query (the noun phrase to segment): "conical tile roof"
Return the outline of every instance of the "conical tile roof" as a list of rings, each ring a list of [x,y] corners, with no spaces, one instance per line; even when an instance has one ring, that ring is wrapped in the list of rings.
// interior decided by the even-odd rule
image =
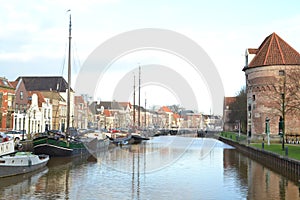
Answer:
[[[300,65],[300,54],[281,38],[275,33],[273,33],[267,37],[260,46],[257,50],[255,56],[249,64],[248,66],[249,68],[254,67],[273,65]]]

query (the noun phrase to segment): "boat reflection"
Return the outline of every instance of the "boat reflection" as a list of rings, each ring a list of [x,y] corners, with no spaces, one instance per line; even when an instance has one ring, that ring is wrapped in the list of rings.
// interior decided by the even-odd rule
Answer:
[[[81,166],[82,164],[87,163],[87,159],[91,156],[87,154],[83,154],[82,156],[72,157],[53,157],[48,164],[49,169],[48,173],[41,177],[36,187],[37,187],[37,192],[43,194],[48,197],[50,197],[54,199],[69,199],[69,188],[72,187],[72,175],[71,171],[76,170],[76,168]]]
[[[18,180],[8,179],[0,179],[0,194],[2,199],[299,199],[299,189],[298,184],[251,159],[241,154],[235,149],[219,141],[205,138],[186,138],[175,136],[159,137],[138,145],[113,146],[109,148],[105,155],[99,159],[85,156],[77,158],[51,158],[48,164],[48,170],[28,177],[22,177]]]
[[[32,186],[35,186],[38,182],[40,178],[48,172],[48,168],[44,167],[36,171],[24,174],[9,177],[1,178],[0,181],[0,197],[6,198],[7,197],[16,197],[13,199],[17,199],[25,194],[29,195],[30,193],[34,193],[36,189],[32,189]]]

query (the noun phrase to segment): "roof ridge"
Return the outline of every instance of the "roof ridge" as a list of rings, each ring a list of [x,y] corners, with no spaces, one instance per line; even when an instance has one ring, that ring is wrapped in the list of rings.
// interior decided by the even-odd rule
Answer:
[[[281,45],[280,45],[278,40],[279,38],[279,36],[275,33],[274,33],[276,37],[275,38],[276,42],[278,46],[278,48],[280,52],[281,57],[284,64],[286,64],[284,56],[282,50]]]
[[[263,64],[266,65],[268,56],[269,56],[270,48],[271,48],[271,44],[274,38],[274,33],[269,36],[271,36],[267,51],[266,56],[265,56]]]

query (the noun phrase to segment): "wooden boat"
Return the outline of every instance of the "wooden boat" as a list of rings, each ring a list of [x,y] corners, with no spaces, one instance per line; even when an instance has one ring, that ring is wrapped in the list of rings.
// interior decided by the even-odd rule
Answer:
[[[138,144],[145,140],[149,140],[149,138],[141,135],[142,134],[136,133],[131,133],[132,138],[134,139],[134,143],[132,144]]]
[[[112,143],[116,145],[123,145],[132,144],[133,140],[134,139],[130,136],[132,135],[126,135],[128,136],[120,137],[116,137],[114,138],[107,136]]]
[[[11,139],[10,141],[0,143],[0,177],[4,177],[22,174],[28,173],[36,170],[40,169],[46,165],[49,160],[49,156],[44,154],[40,155],[36,155],[31,153],[32,152],[15,152],[14,149],[14,143]]]
[[[125,134],[127,135],[125,136],[118,137],[118,136],[114,138],[114,137],[107,136],[111,141],[113,143],[117,145],[135,144],[139,144],[143,141],[145,140],[149,140],[149,138],[141,136],[140,134],[136,133],[127,133],[129,134]]]
[[[78,140],[79,139],[67,138],[62,138],[54,136],[48,135],[44,136],[41,136],[34,139],[33,138],[33,143],[34,153],[37,154],[46,154],[52,157],[60,157],[77,156],[88,153],[88,151],[85,147],[82,141]]]
[[[94,132],[96,133],[88,133],[86,134],[82,137],[79,139],[82,141],[86,148],[89,152],[91,154],[96,158],[99,158],[105,155],[106,151],[107,151],[110,144],[110,140],[107,138],[105,134]]]

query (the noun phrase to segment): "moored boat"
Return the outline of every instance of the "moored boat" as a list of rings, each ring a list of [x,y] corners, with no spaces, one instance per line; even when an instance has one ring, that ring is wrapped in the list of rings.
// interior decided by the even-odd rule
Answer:
[[[114,136],[107,136],[111,141],[113,143],[117,145],[136,144],[140,144],[142,141],[146,140],[149,140],[149,138],[142,136],[138,133],[128,133],[124,135],[124,133],[123,132],[122,136],[117,136],[117,134],[114,134]]]
[[[70,108],[71,100],[71,93],[70,95],[71,87],[71,37],[72,39],[71,32],[71,25],[72,27],[71,18],[70,14],[69,29],[69,41],[68,64],[68,78],[67,87],[68,85],[67,94],[67,115],[66,132],[64,136],[60,133],[48,133],[47,135],[43,135],[36,138],[33,141],[34,153],[43,153],[55,157],[56,157],[79,156],[88,152],[83,143],[80,139],[74,138],[71,134],[75,129],[71,128],[70,125],[71,124],[70,120],[71,106]]]
[[[45,166],[49,160],[49,156],[44,154],[40,155],[36,155],[31,153],[32,152],[15,152],[14,149],[14,142],[12,140],[5,142],[1,142],[0,145],[0,177],[5,177],[10,176],[27,173],[30,172],[37,170]]]
[[[134,140],[134,144],[138,144],[145,140],[149,140],[149,138],[141,135],[142,134],[136,133],[132,133],[131,135]]]
[[[88,151],[83,143],[83,142],[78,139],[68,138],[62,138],[57,136],[53,136],[48,135],[44,136],[41,136],[34,139],[33,138],[33,143],[34,153],[37,154],[46,154],[52,157],[60,157],[77,156],[88,153]]]
[[[96,133],[90,133],[86,134],[82,137],[80,139],[83,143],[85,147],[89,152],[91,154],[96,158],[98,159],[104,156],[108,149],[110,142],[110,141],[106,136],[105,134],[94,132]]]

